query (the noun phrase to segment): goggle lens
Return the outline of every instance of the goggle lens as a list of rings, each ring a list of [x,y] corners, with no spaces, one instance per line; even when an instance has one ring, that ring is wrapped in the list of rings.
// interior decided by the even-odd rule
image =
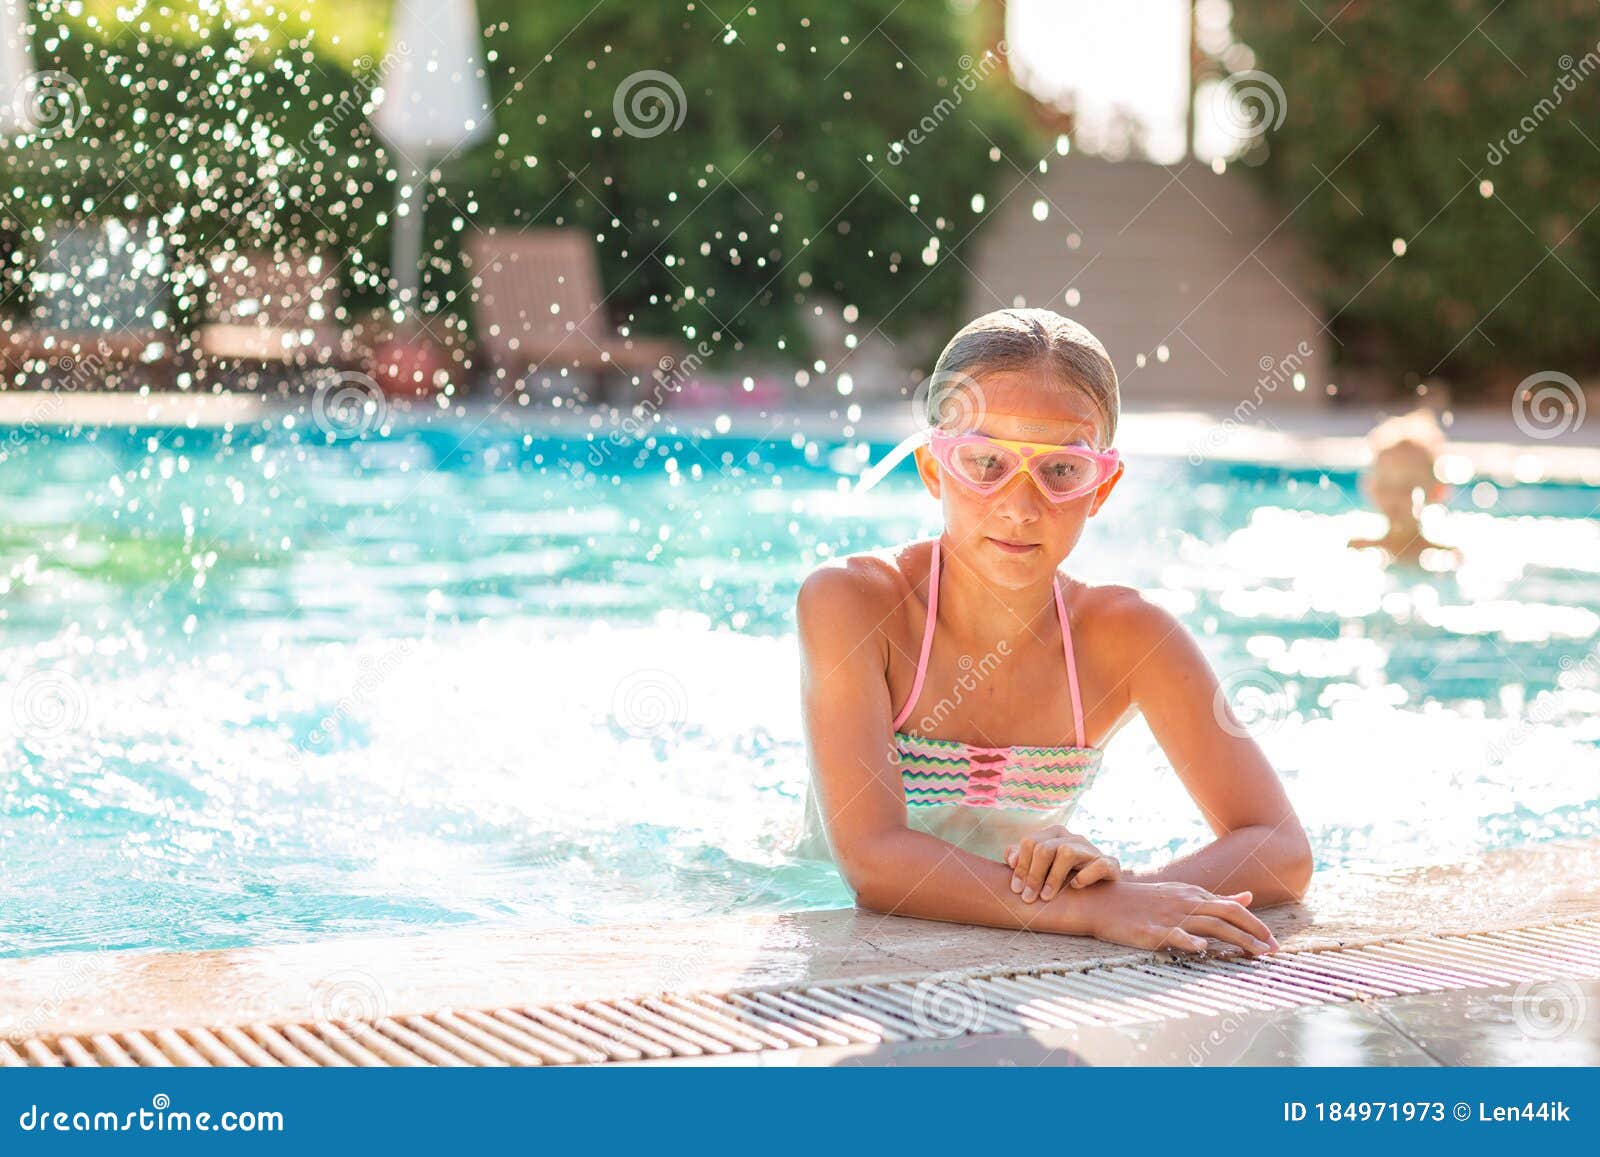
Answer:
[[[950,465],[966,481],[978,487],[993,487],[1002,483],[1023,466],[1022,456],[1009,448],[987,443],[967,443],[952,447],[949,459]],[[1097,478],[1099,467],[1095,459],[1067,448],[1029,458],[1031,471],[1041,488],[1052,495],[1067,495],[1093,484]]]
[[[1020,456],[1003,447],[973,443],[959,445],[953,448],[951,455],[951,464],[968,481],[981,486],[994,485],[1005,479],[1020,466]]]
[[[1055,494],[1067,494],[1092,484],[1096,480],[1098,471],[1096,463],[1085,456],[1068,451],[1049,453],[1033,460],[1033,474],[1047,492]]]

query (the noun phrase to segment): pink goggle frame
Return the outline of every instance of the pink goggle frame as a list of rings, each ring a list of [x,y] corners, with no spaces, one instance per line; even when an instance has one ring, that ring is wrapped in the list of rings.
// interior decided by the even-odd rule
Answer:
[[[972,491],[987,496],[997,492],[1019,472],[1029,473],[1039,491],[1056,504],[1084,496],[1109,480],[1126,468],[1116,449],[1097,451],[1085,446],[1039,443],[995,438],[975,433],[956,434],[936,429],[928,433],[929,448],[949,476]]]

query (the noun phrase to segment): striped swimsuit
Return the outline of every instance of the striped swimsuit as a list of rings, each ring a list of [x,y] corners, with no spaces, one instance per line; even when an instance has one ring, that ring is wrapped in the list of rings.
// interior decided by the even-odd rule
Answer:
[[[894,747],[907,807],[908,824],[989,859],[1002,859],[1006,847],[1050,824],[1064,824],[1099,771],[1104,750],[1086,746],[1027,746],[987,747],[954,740],[936,739],[900,730],[910,716],[923,687],[935,632],[940,566],[940,541],[935,539],[932,550],[926,619],[917,671],[910,696],[894,720]],[[1054,590],[1077,739],[1084,738],[1083,714],[1068,619],[1059,584]],[[805,828],[797,854],[805,858],[831,859],[815,794],[809,788]]]

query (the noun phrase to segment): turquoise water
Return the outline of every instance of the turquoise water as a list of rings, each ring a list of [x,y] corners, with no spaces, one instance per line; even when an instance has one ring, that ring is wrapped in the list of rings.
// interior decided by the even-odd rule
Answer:
[[[906,466],[857,501],[838,488],[860,457],[838,437],[690,435],[597,443],[493,422],[446,420],[331,444],[300,417],[227,430],[169,428],[0,431],[0,822],[0,956],[87,949],[220,947],[481,923],[551,926],[848,904],[832,871],[788,860],[806,784],[791,607],[799,580],[820,558],[936,533],[937,511]],[[1351,474],[1141,456],[1067,567],[1083,579],[1136,584],[1177,611],[1194,631],[1285,780],[1324,866],[1445,860],[1488,848],[1600,833],[1599,493],[1560,485],[1461,488],[1427,525],[1469,556],[1459,574],[1392,573],[1340,544],[1372,529]],[[1141,722],[1110,743],[1104,773],[1079,813],[1085,832],[1137,866],[1203,842],[1209,834]]]

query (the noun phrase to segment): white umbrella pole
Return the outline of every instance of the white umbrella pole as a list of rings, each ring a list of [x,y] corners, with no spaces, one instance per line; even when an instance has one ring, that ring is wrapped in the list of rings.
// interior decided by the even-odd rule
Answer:
[[[474,0],[395,0],[392,10],[383,97],[373,116],[373,127],[390,148],[401,177],[395,209],[393,249],[393,272],[398,312],[416,311],[419,305],[421,265],[424,255],[423,213],[426,196],[426,176],[432,167],[490,135],[492,114],[479,24]]]
[[[27,13],[24,0],[0,0],[0,136],[26,132],[33,127],[29,119],[29,98],[24,87],[34,69],[26,19]]]
[[[423,221],[426,192],[424,174],[414,169],[408,179],[402,179],[397,186],[392,265],[396,289],[396,306],[401,313],[410,310],[420,313],[420,286],[424,239]]]

